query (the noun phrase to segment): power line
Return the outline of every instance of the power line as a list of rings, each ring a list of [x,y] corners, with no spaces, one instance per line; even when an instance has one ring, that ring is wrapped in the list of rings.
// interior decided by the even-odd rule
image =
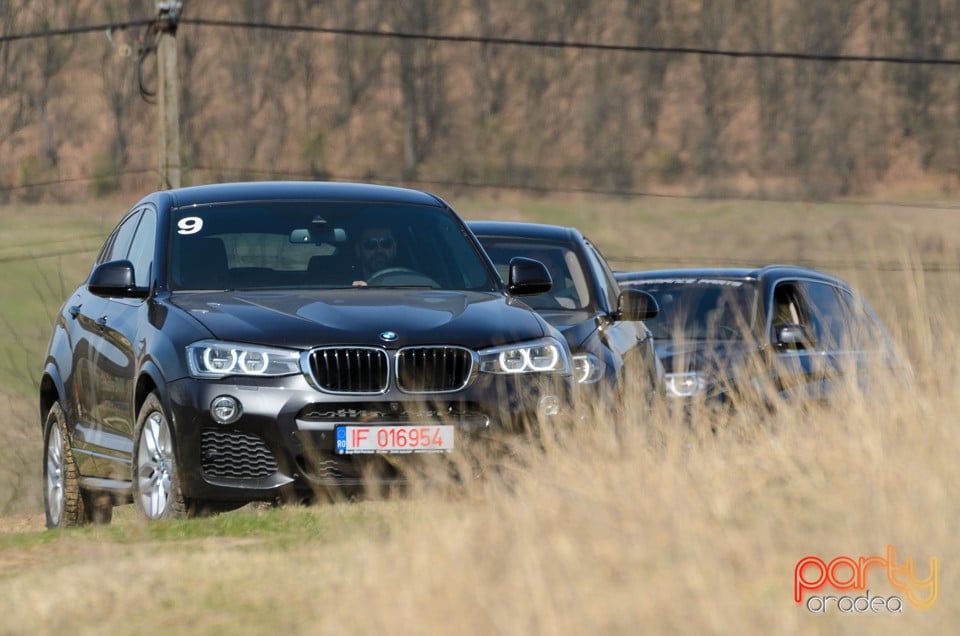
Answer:
[[[696,47],[636,45],[575,41],[445,34],[438,34],[331,27],[308,25],[180,17],[179,23],[199,26],[313,33],[427,41],[546,48],[686,55],[715,56],[738,58],[774,59],[844,63],[880,63],[914,65],[960,66],[960,58],[934,58],[918,57],[812,53],[781,51],[758,51]],[[17,34],[0,35],[0,43],[22,40],[103,31],[118,30],[156,24],[154,17],[120,23],[81,26]]]
[[[692,47],[677,47],[597,43],[566,40],[552,40],[463,35],[435,34],[359,29],[352,29],[303,25],[196,18],[182,18],[181,23],[202,26],[271,30],[289,32],[303,32],[445,42],[488,44],[544,48],[551,48],[692,55],[705,55],[741,58],[761,58],[832,62],[858,62],[960,66],[960,58],[919,58],[899,56],[825,54],[778,51],[754,51]]]
[[[156,20],[151,18],[118,23],[104,24],[70,27],[16,34],[8,34],[0,35],[0,44],[15,41],[32,39],[47,38],[57,36],[72,35],[104,31],[113,31],[124,30],[128,28],[146,26],[153,24]]]
[[[887,261],[820,259],[790,259],[790,264],[824,270],[867,270],[887,272],[922,271],[926,273],[950,273],[960,271],[960,264],[937,262],[922,262],[914,266],[898,261]],[[687,256],[647,256],[639,257],[607,254],[605,257],[608,262],[627,263],[634,265],[645,265],[647,269],[659,269],[653,265],[673,265],[680,263],[703,266],[759,267],[770,263],[770,259],[754,258],[727,258]],[[629,271],[622,268],[613,268],[617,271]]]
[[[450,179],[438,179],[420,178],[413,180],[387,175],[375,179],[382,184],[415,187],[468,188],[482,190],[516,191],[539,194],[569,194],[641,199],[648,198],[688,201],[731,201],[779,203],[810,203],[809,199],[784,197],[740,196],[717,194],[682,194],[640,190],[563,187],[534,184],[499,183]],[[224,166],[191,165],[188,171],[209,173],[236,174],[238,180],[317,180],[316,173],[300,171],[265,170]],[[17,185],[0,185],[0,192],[11,192],[22,189],[48,188],[53,186],[93,182],[99,179],[119,179],[124,177],[148,174],[159,174],[157,168],[133,168],[118,172],[34,182]],[[960,210],[960,203],[895,201],[866,199],[846,200],[827,199],[815,202],[824,205],[880,206],[944,212]],[[340,175],[324,174],[323,180],[341,182],[370,182],[370,175]]]
[[[133,169],[111,174],[99,174],[95,176],[84,176],[68,178],[60,178],[33,182],[16,185],[0,185],[0,192],[10,192],[21,189],[26,189],[47,188],[54,186],[81,183],[88,183],[103,178],[116,178],[140,174],[158,174],[157,168],[144,168],[142,169]]]

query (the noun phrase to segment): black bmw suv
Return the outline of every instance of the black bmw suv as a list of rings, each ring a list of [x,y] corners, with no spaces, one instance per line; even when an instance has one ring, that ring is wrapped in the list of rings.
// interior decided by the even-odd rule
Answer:
[[[656,336],[657,350],[666,370],[666,394],[675,403],[687,405],[702,401],[715,407],[729,407],[749,397],[767,402],[775,395],[777,399],[801,403],[813,401],[828,402],[834,394],[854,383],[864,390],[876,384],[876,379],[904,375],[908,368],[883,325],[865,298],[844,280],[810,268],[784,265],[770,265],[756,269],[732,268],[673,269],[615,273],[621,287],[643,290],[656,297],[661,313],[647,323]]]
[[[57,527],[110,521],[113,506],[132,501],[148,519],[190,515],[199,510],[234,508],[252,501],[310,497],[320,488],[357,488],[374,479],[391,483],[404,475],[389,470],[392,455],[454,452],[480,432],[518,429],[534,421],[541,425],[563,413],[571,398],[572,380],[569,347],[556,329],[514,297],[543,292],[551,283],[543,264],[517,258],[504,284],[472,233],[446,202],[426,192],[375,185],[301,182],[266,182],[199,186],[151,193],[128,211],[106,241],[88,279],[71,294],[56,317],[41,380],[40,397],[44,445],[43,476],[47,525]]]
[[[644,291],[621,289],[604,257],[593,243],[576,228],[544,224],[492,221],[469,221],[468,225],[478,238],[498,270],[506,278],[513,258],[523,256],[544,262],[552,278],[552,287],[547,293],[526,297],[524,301],[560,330],[570,346],[575,378],[580,395],[584,400],[619,406],[617,398],[627,385],[646,393],[650,401],[664,392],[664,370],[656,352],[653,335],[643,321],[654,319],[659,311],[655,299]]]

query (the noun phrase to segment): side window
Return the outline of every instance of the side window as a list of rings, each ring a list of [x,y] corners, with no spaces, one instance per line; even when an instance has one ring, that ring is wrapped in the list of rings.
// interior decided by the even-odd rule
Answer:
[[[803,292],[808,304],[809,313],[818,349],[823,350],[844,348],[850,346],[850,338],[846,331],[845,311],[835,287],[827,284],[811,282],[803,282],[802,286]]]
[[[146,208],[143,213],[141,221],[134,235],[128,255],[129,260],[134,264],[135,282],[138,287],[149,287],[153,263],[156,234],[156,215],[154,209]]]
[[[770,338],[777,346],[788,350],[809,349],[814,333],[797,282],[792,281],[778,283],[774,289],[770,315],[771,327]],[[783,328],[790,326],[789,330],[783,331]]]
[[[771,322],[772,326],[775,331],[781,327],[788,325],[798,325],[803,324],[803,317],[801,313],[797,290],[793,283],[781,283],[776,286],[773,296],[773,302],[771,314]]]
[[[113,232],[101,254],[98,264],[105,262],[127,258],[134,233],[136,229],[142,213],[138,211],[128,216],[117,229]]]

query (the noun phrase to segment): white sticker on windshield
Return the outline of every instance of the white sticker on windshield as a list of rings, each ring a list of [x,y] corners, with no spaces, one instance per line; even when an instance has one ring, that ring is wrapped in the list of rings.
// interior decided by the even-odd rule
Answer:
[[[199,217],[194,216],[190,217],[185,217],[178,222],[178,234],[185,235],[190,235],[198,233],[203,228],[203,219]]]

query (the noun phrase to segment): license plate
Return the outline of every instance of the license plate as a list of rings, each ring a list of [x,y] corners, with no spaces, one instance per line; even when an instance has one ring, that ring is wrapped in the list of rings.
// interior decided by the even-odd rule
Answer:
[[[454,447],[454,425],[428,425],[425,426],[336,426],[336,453],[343,454],[397,453],[438,452],[451,451]]]

